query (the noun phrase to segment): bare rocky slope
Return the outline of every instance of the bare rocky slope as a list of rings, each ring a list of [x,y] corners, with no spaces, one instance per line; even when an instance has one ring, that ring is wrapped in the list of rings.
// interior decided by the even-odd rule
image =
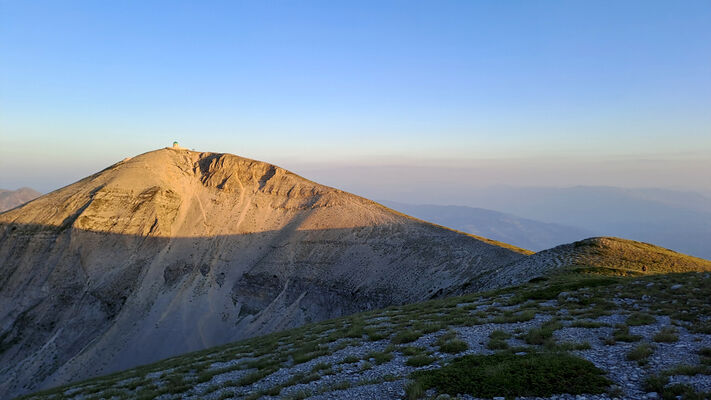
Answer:
[[[369,200],[309,181],[273,165],[226,154],[194,152],[180,149],[160,149],[125,160],[98,173],[0,215],[0,397],[6,397],[151,362],[166,357],[368,309],[426,300],[468,283],[468,291],[480,288],[473,276],[483,277],[530,254],[525,250],[443,228],[395,212]]]
[[[41,193],[29,188],[21,188],[16,190],[10,190],[0,189],[0,212],[6,211],[21,205],[41,196]]]

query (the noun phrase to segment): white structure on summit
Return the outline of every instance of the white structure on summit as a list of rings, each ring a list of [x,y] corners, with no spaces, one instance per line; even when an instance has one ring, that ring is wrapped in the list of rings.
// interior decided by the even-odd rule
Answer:
[[[179,141],[174,141],[172,147],[173,148],[171,149],[178,150],[188,150],[185,148],[180,146],[178,142]],[[171,147],[167,147],[170,148],[171,148]]]

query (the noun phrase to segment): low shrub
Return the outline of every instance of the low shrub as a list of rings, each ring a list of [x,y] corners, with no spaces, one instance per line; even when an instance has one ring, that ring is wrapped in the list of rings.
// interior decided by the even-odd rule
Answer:
[[[416,371],[410,376],[423,385],[423,389],[435,388],[440,392],[453,395],[466,393],[478,397],[486,397],[503,396],[507,397],[528,396],[550,396],[556,394],[592,394],[603,393],[611,383],[604,375],[603,371],[594,366],[591,362],[566,353],[531,353],[524,355],[518,355],[502,352],[491,355],[470,355],[458,358],[442,368],[433,370]]]
[[[391,343],[396,344],[400,344],[409,343],[413,342],[421,337],[422,333],[418,331],[412,330],[402,331],[395,334],[391,339]]]
[[[648,325],[657,321],[652,315],[645,313],[636,312],[629,315],[626,321],[627,325],[632,326]]]
[[[654,349],[650,344],[646,343],[641,343],[635,347],[627,353],[626,359],[630,361],[637,361],[639,366],[645,365],[648,361],[649,356],[653,355]]]
[[[670,343],[678,341],[678,335],[676,329],[670,326],[664,328],[654,335],[653,339],[655,342],[659,342]]]
[[[419,367],[431,364],[436,360],[434,357],[424,354],[419,354],[408,358],[405,364],[409,366],[415,367]]]

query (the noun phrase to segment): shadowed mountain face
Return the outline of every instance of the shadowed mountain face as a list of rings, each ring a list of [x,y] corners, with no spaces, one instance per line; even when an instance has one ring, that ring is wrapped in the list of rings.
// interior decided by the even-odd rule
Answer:
[[[0,189],[0,212],[6,211],[23,204],[28,202],[42,195],[41,193],[29,188],[21,188],[13,191],[9,190]]]
[[[225,154],[163,149],[125,160],[83,180],[0,215],[0,398],[112,371],[243,338],[368,309],[424,300],[469,282],[471,291],[478,288],[473,276],[483,277],[504,265],[522,259],[527,252],[511,246],[455,232],[402,215],[363,198],[317,184],[272,165]]]

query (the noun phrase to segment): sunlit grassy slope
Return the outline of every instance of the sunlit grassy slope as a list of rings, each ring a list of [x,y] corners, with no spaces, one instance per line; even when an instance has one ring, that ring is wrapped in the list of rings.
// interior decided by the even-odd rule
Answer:
[[[711,261],[683,254],[664,248],[647,243],[612,237],[598,237],[575,242],[567,246],[573,248],[573,255],[570,261],[570,267],[581,268],[581,272],[587,271],[591,272],[612,273],[623,275],[634,275],[689,272],[694,271],[711,271]]]
[[[510,286],[533,279],[561,273],[586,274],[613,276],[640,276],[658,274],[711,271],[711,261],[679,253],[651,244],[613,237],[594,237],[542,251],[516,261],[502,268],[497,269],[496,273],[471,277],[468,283],[449,292],[455,294],[492,289],[500,287]]]

